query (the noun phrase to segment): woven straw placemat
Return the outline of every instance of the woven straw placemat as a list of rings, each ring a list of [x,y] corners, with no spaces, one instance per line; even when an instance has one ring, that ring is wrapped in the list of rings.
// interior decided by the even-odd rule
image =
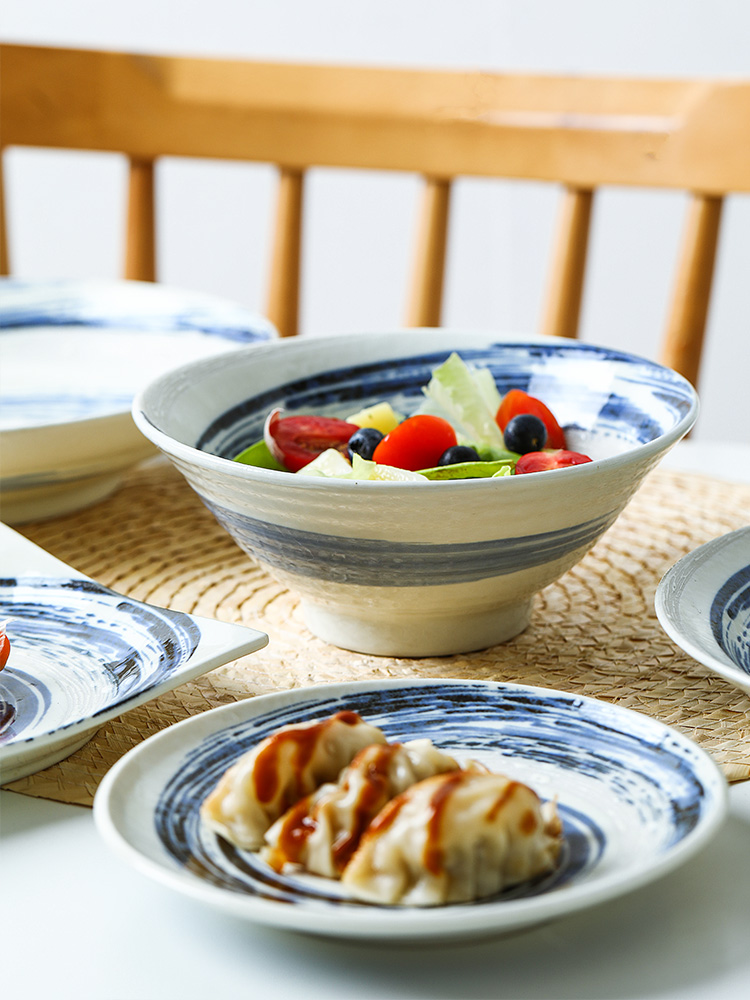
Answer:
[[[244,555],[218,525],[177,472],[160,459],[136,469],[114,495],[94,507],[56,520],[24,525],[21,532],[54,555],[107,586],[138,599],[174,609],[252,626],[270,635],[267,648],[230,663],[106,724],[87,745],[63,762],[4,787],[36,796],[89,806],[102,775],[123,753],[160,729],[199,712],[258,694],[326,682],[400,677],[481,679],[525,683],[588,695],[637,710],[677,728],[712,753],[731,781],[750,779],[750,698],[681,652],[662,631],[652,605],[658,580],[679,558],[706,541],[750,523],[750,486],[655,470],[618,520],[576,568],[538,595],[530,628],[510,642],[471,654],[422,659],[385,658],[344,651],[312,636],[301,621],[296,598]]]

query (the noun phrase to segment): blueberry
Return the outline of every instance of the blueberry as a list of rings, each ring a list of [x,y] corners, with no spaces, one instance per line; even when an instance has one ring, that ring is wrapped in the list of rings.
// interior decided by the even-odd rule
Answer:
[[[371,460],[374,452],[377,446],[383,438],[383,434],[374,428],[364,427],[353,433],[348,442],[348,448],[350,459],[354,453],[359,455],[366,460]]]
[[[540,451],[544,448],[547,438],[547,431],[544,422],[536,416],[531,414],[519,414],[511,419],[505,427],[504,436],[505,445],[508,450],[521,454]]]
[[[439,466],[446,466],[460,463],[480,461],[480,457],[476,450],[470,446],[460,445],[449,447],[440,457],[437,464]]]

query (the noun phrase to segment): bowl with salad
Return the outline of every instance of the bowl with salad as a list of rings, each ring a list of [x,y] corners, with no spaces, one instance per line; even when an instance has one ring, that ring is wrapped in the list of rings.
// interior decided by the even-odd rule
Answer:
[[[577,563],[616,519],[647,474],[696,421],[699,400],[693,387],[674,371],[632,355],[575,341],[548,338],[521,338],[439,329],[278,341],[185,365],[153,381],[133,402],[136,426],[170,459],[237,544],[298,596],[308,629],[328,642],[360,652],[401,657],[441,656],[484,648],[511,639],[529,625],[534,596]]]

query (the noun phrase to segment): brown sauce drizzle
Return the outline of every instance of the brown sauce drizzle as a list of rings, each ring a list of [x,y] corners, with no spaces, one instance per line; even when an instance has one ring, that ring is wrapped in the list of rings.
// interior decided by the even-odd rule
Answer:
[[[364,781],[355,804],[352,829],[341,833],[334,843],[332,851],[334,866],[338,872],[342,871],[355,851],[372,818],[377,814],[389,798],[389,767],[394,754],[401,748],[399,744],[376,745],[365,748],[356,755],[349,766],[363,770]],[[307,796],[287,811],[280,829],[277,845],[268,857],[269,865],[279,872],[285,863],[300,863],[304,853],[306,841],[318,826],[315,816],[315,805],[311,805],[311,797]],[[349,786],[345,781],[344,788]]]
[[[499,814],[515,793],[521,786],[517,781],[509,781],[505,788],[487,812],[486,818],[489,823],[494,822]]]
[[[353,726],[363,721],[357,713],[350,711],[343,711],[308,727],[291,727],[273,734],[267,738],[255,761],[253,772],[255,792],[259,802],[264,803],[272,802],[278,794],[280,777],[279,762],[284,746],[294,745],[294,750],[290,763],[294,774],[293,788],[288,802],[283,804],[287,807],[296,801],[305,791],[302,780],[302,776],[311,759],[320,740],[336,721]]]
[[[536,815],[531,809],[527,809],[522,816],[519,824],[521,833],[526,836],[531,836],[536,831],[538,823]]]
[[[303,853],[306,841],[317,827],[317,822],[309,815],[310,801],[309,796],[302,799],[286,813],[279,834],[277,845],[269,854],[267,858],[268,863],[275,871],[280,872],[285,863],[298,863]]]
[[[440,830],[444,813],[451,795],[456,787],[472,776],[469,772],[457,771],[441,776],[441,780],[432,796],[429,804],[431,812],[427,825],[427,835],[423,858],[426,870],[437,876],[442,872],[444,851],[441,845]]]
[[[366,748],[355,757],[351,766],[355,766],[368,757],[364,780],[354,810],[354,817],[351,830],[336,839],[333,846],[333,859],[335,868],[339,873],[343,870],[358,846],[362,836],[374,817],[379,813],[390,797],[389,767],[393,757],[400,748],[400,744],[385,744]]]

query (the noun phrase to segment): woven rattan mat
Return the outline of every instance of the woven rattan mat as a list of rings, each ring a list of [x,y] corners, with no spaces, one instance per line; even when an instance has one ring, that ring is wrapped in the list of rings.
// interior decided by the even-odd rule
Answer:
[[[160,459],[136,470],[113,496],[92,508],[56,520],[25,525],[22,533],[61,559],[109,587],[150,603],[255,627],[271,637],[268,647],[217,669],[105,725],[89,743],[65,761],[5,787],[36,796],[89,806],[102,775],[122,754],[151,734],[192,714],[259,694],[325,682],[412,676],[512,681],[582,693],[641,711],[679,729],[713,754],[731,781],[750,779],[750,698],[685,655],[664,635],[653,610],[654,591],[661,577],[675,561],[705,541],[750,523],[750,487],[655,470],[619,519],[578,566],[538,596],[530,628],[508,643],[466,655],[411,660],[363,655],[335,648],[311,635],[301,621],[296,598],[245,556],[218,525],[178,474]]]

